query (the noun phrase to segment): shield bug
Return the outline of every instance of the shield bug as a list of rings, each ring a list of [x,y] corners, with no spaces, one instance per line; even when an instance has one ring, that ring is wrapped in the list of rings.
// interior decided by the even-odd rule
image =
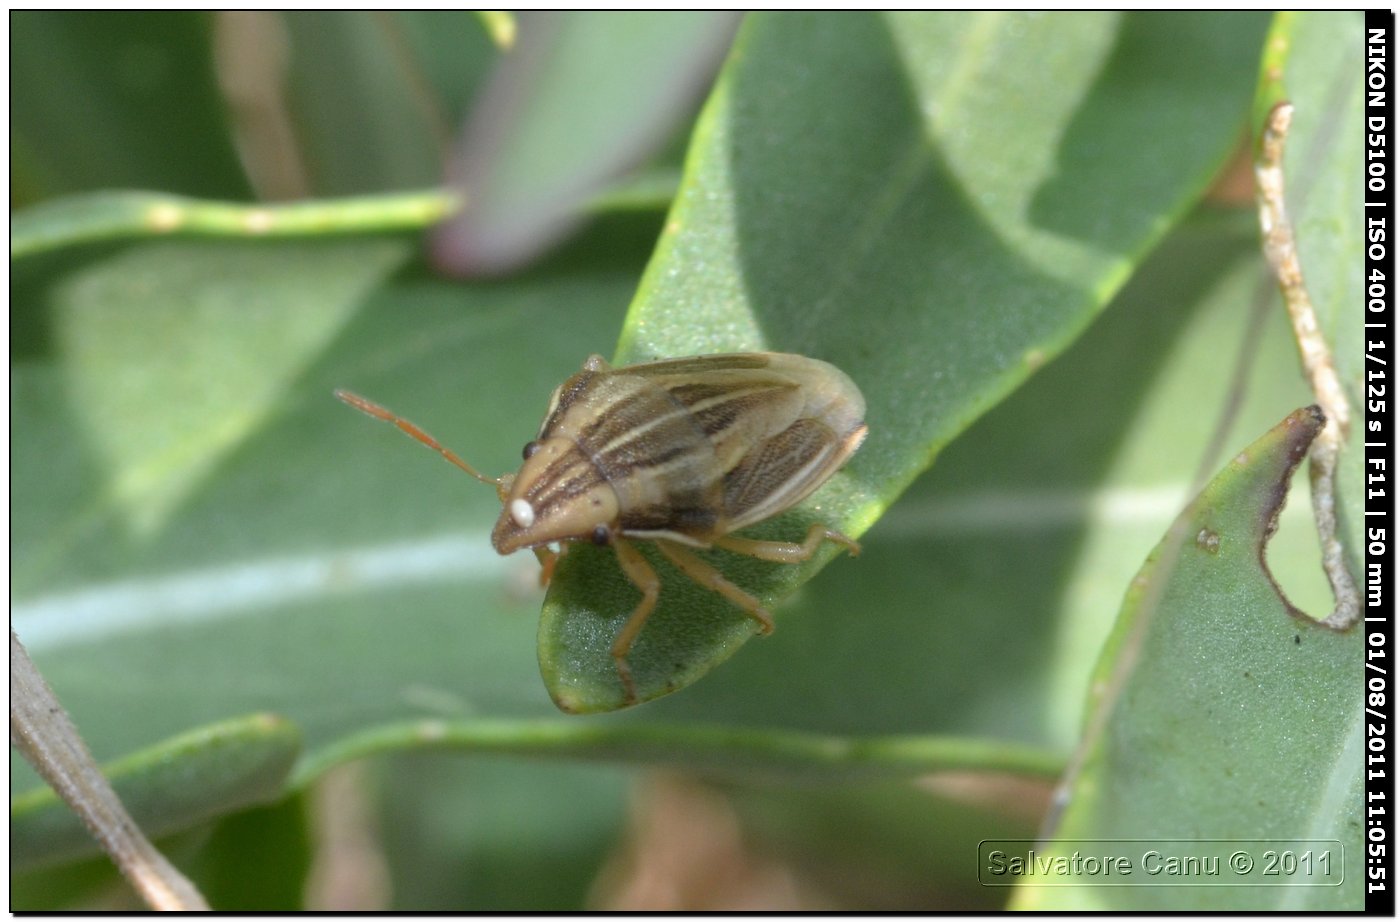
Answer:
[[[613,368],[596,354],[555,391],[536,437],[524,446],[522,468],[498,478],[486,477],[412,423],[357,395],[337,390],[337,397],[375,418],[390,422],[480,481],[494,485],[503,508],[490,539],[503,556],[528,547],[540,558],[546,583],[559,556],[576,540],[611,546],[622,570],[643,596],[615,638],[611,651],[628,704],[637,699],[627,655],[658,600],[661,581],[633,541],[650,541],[684,574],[736,604],[767,634],[774,626],[764,606],[691,550],[715,547],[769,561],[794,563],[808,559],[826,539],[843,545],[856,555],[857,543],[817,522],[800,543],[743,538],[732,533],[778,514],[803,500],[829,478],[860,445],[866,434],[864,397],[848,376],[826,362],[791,354],[747,353],[698,356]]]

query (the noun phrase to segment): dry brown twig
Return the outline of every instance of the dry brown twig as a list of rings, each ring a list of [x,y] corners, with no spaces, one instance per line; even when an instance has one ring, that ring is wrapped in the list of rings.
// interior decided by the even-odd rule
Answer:
[[[124,808],[60,703],[12,630],[11,635],[11,741],[66,803],[75,811],[146,903],[156,910],[176,911],[209,910],[209,906],[197,889],[153,847]]]
[[[1342,631],[1359,621],[1361,609],[1359,588],[1346,564],[1337,529],[1336,491],[1337,467],[1350,424],[1351,410],[1305,285],[1292,226],[1285,207],[1283,160],[1284,145],[1294,106],[1282,101],[1270,111],[1265,124],[1259,157],[1255,167],[1257,196],[1264,253],[1278,278],[1304,368],[1316,400],[1327,416],[1327,424],[1312,444],[1309,454],[1309,471],[1315,520],[1322,549],[1323,567],[1335,597],[1335,608],[1321,623]]]

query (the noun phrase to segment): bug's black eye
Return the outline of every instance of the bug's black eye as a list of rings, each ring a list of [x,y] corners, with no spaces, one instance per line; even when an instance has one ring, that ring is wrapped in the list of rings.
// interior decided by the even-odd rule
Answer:
[[[523,459],[528,459],[538,451],[541,446],[539,442],[535,440],[532,440],[525,445],[522,452]]]
[[[610,542],[611,536],[610,531],[606,525],[597,525],[593,531],[592,536],[593,543],[600,546],[607,546]]]

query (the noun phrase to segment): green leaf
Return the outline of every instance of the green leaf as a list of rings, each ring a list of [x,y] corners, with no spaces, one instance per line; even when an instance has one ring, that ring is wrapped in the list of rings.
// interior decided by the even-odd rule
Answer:
[[[340,196],[419,188],[442,181],[448,142],[472,94],[498,54],[474,15],[458,11],[375,12],[302,10],[275,14],[275,23],[288,47],[285,114],[294,130],[296,167],[304,171],[302,195]]]
[[[12,78],[15,88],[11,126],[12,174],[16,179],[20,201],[101,189],[148,188],[179,194],[236,199],[248,196],[248,187],[225,125],[225,108],[216,81],[210,46],[213,16],[203,12],[63,11],[18,11],[11,19]]]
[[[229,912],[273,912],[302,907],[306,878],[311,865],[313,844],[307,825],[308,805],[304,796],[291,796],[272,804],[239,811],[214,823],[192,858],[179,863],[215,910]]]
[[[1235,141],[1247,104],[1251,67],[1239,48],[1257,48],[1261,21],[1253,16],[1195,18],[1151,15],[1043,17],[1024,14],[888,15],[767,14],[750,17],[699,124],[678,199],[627,321],[617,358],[622,361],[707,352],[773,349],[827,358],[865,390],[871,434],[864,448],[805,508],[755,530],[756,537],[795,539],[815,519],[860,536],[948,442],[1081,332],[1147,250],[1197,196]],[[546,603],[540,632],[540,661],[552,698],[567,712],[607,711],[626,704],[608,648],[639,594],[601,550],[581,546],[564,558]],[[662,602],[628,656],[641,701],[687,686],[738,649],[754,632],[752,620],[661,562]],[[718,553],[712,558],[726,576],[770,606],[789,594],[834,555],[831,549],[806,566],[773,566]]]
[[[724,11],[627,11],[601,16],[591,12],[528,12],[518,17],[519,38],[486,84],[458,140],[450,173],[467,206],[433,233],[436,264],[455,275],[497,275],[522,266],[562,238],[586,216],[586,206],[606,184],[653,155],[694,110],[732,37],[738,14]]]
[[[233,801],[222,805],[221,818],[201,820],[192,814],[184,822],[196,823],[188,831],[174,833],[155,842],[157,849],[185,874],[216,911],[287,910],[301,907],[312,846],[308,838],[306,796],[294,795],[263,806],[242,807]],[[105,909],[137,911],[145,904],[104,852],[93,857],[38,869],[16,869],[11,897],[12,910],[28,912],[70,911],[99,906]],[[195,774],[174,780],[183,786],[198,786],[200,778]],[[169,760],[181,759],[180,751],[166,752]],[[270,789],[263,803],[278,796]]]
[[[405,241],[370,238],[332,249],[313,244],[236,248],[223,243],[156,243],[118,254],[53,288],[49,308],[56,346],[69,357],[67,382],[89,442],[105,458],[103,500],[114,505],[136,533],[153,531],[226,456],[277,411],[288,387],[348,323],[362,299],[403,263],[409,252]],[[128,361],[147,342],[161,343],[141,364]]]
[[[1230,882],[1229,853],[1261,840],[1301,850],[1320,840],[1333,843],[1331,873],[1297,877],[1277,886],[1262,874],[1265,845],[1257,845],[1260,866],[1251,886],[1053,887],[1025,883],[1016,897],[1023,909],[1360,909],[1362,851],[1360,816],[1363,715],[1355,693],[1361,686],[1361,631],[1336,632],[1317,624],[1287,603],[1262,565],[1264,544],[1272,533],[1294,471],[1324,421],[1313,407],[1294,413],[1235,458],[1181,515],[1133,582],[1096,674],[1079,774],[1073,776],[1064,815],[1041,852],[1048,857],[1103,846],[1130,856],[1140,881],[1146,877],[1140,853],[1178,843],[1192,855],[1217,857],[1223,870],[1216,884]]]
[[[1085,685],[1122,600],[1123,588],[1194,491],[1193,471],[1225,462],[1231,442],[1240,445],[1310,395],[1296,374],[1296,353],[1283,312],[1248,309],[1261,290],[1257,227],[1250,212],[1198,215],[1153,253],[1102,317],[1064,354],[948,446],[937,462],[864,537],[860,559],[838,558],[818,580],[799,589],[774,635],[748,646],[710,680],[637,711],[650,720],[723,720],[750,726],[797,727],[830,734],[947,733],[1034,742],[1068,754],[1077,739]],[[1307,503],[1292,503],[1270,553],[1310,611],[1328,607]]]
[[[126,883],[108,857],[104,854],[99,857],[39,870],[11,873],[10,907],[13,912],[48,912],[71,910],[94,905],[113,906],[113,893],[120,892],[124,898],[118,905],[129,906],[134,912],[142,903]]]
[[[148,836],[154,837],[184,830],[217,815],[279,799],[300,746],[300,736],[295,727],[272,715],[257,715],[202,728],[119,759],[103,769],[128,812]],[[98,853],[98,844],[75,814],[47,787],[11,799],[11,839],[19,846],[11,855],[11,868],[21,869]]]

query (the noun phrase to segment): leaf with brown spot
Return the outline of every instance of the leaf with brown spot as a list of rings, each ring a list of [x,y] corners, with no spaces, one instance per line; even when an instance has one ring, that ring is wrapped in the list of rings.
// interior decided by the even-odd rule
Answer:
[[[1332,880],[1359,881],[1364,856],[1354,805],[1361,800],[1362,726],[1361,630],[1336,632],[1301,614],[1282,596],[1263,562],[1264,547],[1274,530],[1293,474],[1324,421],[1317,408],[1297,410],[1229,463],[1186,509],[1134,578],[1096,673],[1084,739],[1067,781],[1065,810],[1047,834],[1049,854],[1068,854],[1089,839],[1164,843],[1190,839],[1192,854],[1227,856],[1246,840],[1273,840],[1298,850],[1322,848],[1306,840],[1332,840]],[[1301,887],[1025,887],[1017,893],[1020,907],[1037,909],[1281,909],[1332,911],[1361,908],[1360,886]],[[1220,539],[1215,551],[1201,547],[1196,537],[1207,530]]]

